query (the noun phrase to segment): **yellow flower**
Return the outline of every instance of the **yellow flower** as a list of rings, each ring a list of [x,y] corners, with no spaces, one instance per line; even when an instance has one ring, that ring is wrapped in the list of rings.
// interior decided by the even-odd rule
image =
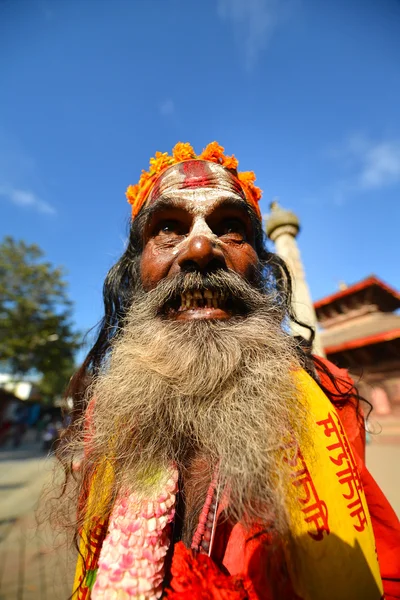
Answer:
[[[174,163],[172,156],[171,158],[167,153],[156,152],[155,157],[150,159],[150,175],[157,174],[163,171],[166,167]]]
[[[150,158],[150,167],[153,166],[158,163],[163,156],[168,156],[168,153],[163,153],[159,151],[156,151],[156,153],[154,157]]]

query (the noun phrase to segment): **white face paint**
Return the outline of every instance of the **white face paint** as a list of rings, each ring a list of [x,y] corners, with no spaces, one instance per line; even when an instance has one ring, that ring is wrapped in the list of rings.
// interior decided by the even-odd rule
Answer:
[[[214,245],[220,245],[221,243],[218,237],[210,228],[206,220],[209,214],[213,212],[217,204],[226,199],[235,199],[242,202],[246,202],[239,192],[237,180],[225,169],[220,165],[212,163],[207,163],[210,184],[194,188],[186,184],[187,180],[180,170],[179,165],[174,165],[163,174],[157,187],[156,194],[151,193],[148,200],[148,204],[156,203],[159,197],[170,200],[172,208],[175,204],[180,206],[184,205],[186,210],[194,216],[192,227],[188,235],[173,249],[172,253],[177,254],[197,236],[207,236]]]
[[[182,206],[183,203],[186,209],[194,216],[192,227],[188,235],[171,251],[174,255],[184,250],[185,246],[190,244],[193,238],[198,236],[207,237],[216,246],[221,245],[220,239],[211,229],[206,220],[209,214],[213,212],[217,204],[228,198],[233,198],[243,202],[243,200],[239,194],[232,192],[226,194],[226,190],[211,188],[199,188],[190,190],[178,189],[171,198],[171,207],[175,204]],[[166,196],[170,197],[170,193]]]

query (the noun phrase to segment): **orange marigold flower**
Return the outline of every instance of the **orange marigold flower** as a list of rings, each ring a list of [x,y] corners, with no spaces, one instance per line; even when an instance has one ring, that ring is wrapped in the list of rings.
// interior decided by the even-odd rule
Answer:
[[[150,175],[148,171],[142,170],[140,178],[140,183],[143,183],[147,181],[150,177]]]
[[[127,201],[132,205],[132,219],[136,216],[145,202],[158,176],[162,173],[170,166],[179,162],[192,159],[198,159],[213,162],[221,165],[228,169],[238,170],[238,162],[234,155],[230,156],[225,156],[223,147],[215,141],[207,145],[199,156],[196,155],[192,146],[188,143],[177,142],[172,152],[172,157],[166,151],[164,153],[157,151],[154,157],[150,159],[150,167],[148,171],[142,170],[138,184],[129,186],[126,192]],[[258,203],[262,194],[261,190],[254,183],[256,179],[254,172],[249,172],[236,173],[247,200],[254,208],[258,216],[261,218],[260,209]]]
[[[150,176],[156,173],[160,173],[162,171],[168,166],[174,162],[172,157],[171,157],[166,153],[156,152],[155,157],[150,159]]]
[[[252,190],[253,194],[254,197],[257,202],[261,199],[262,195],[262,190],[258,187],[253,184],[253,185],[250,186]]]
[[[246,184],[253,183],[256,179],[254,172],[244,171],[246,172],[242,172],[238,173],[238,177],[240,181]]]
[[[126,191],[126,197],[129,204],[133,205],[135,202],[138,192],[139,188],[139,184],[134,184],[136,185],[129,185]]]
[[[224,151],[224,147],[221,146],[215,141],[207,145],[204,149],[199,158],[203,160],[207,160],[213,162],[220,162],[220,160],[223,156]]]
[[[230,169],[234,169],[236,170],[238,166],[238,161],[235,157],[234,155],[230,156],[224,156],[222,160],[222,164],[225,168]]]
[[[164,157],[168,157],[168,153],[166,152],[163,153],[159,151],[156,151],[155,156],[151,158],[150,159],[150,166],[151,166]]]
[[[254,184],[256,177],[254,172],[238,172],[238,178],[241,183],[248,201],[252,204],[256,211],[257,215],[261,218],[261,215],[258,203],[261,199],[262,193],[261,189]]]
[[[195,158],[194,150],[190,143],[186,143],[178,142],[173,149],[172,153],[175,160],[177,162],[188,160]]]

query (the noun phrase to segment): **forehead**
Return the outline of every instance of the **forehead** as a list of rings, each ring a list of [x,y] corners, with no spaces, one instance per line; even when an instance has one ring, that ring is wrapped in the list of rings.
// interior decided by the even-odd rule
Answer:
[[[150,194],[147,205],[154,205],[160,197],[172,199],[190,203],[203,204],[208,201],[213,201],[225,197],[229,197],[246,202],[243,191],[237,178],[222,166],[217,164],[199,160],[192,160],[174,165],[162,174],[155,184]]]

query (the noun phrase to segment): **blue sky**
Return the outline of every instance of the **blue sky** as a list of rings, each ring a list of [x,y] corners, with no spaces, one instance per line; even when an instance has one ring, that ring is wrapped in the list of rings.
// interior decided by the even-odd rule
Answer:
[[[241,170],[254,170],[263,192],[262,210],[265,214],[273,197],[298,214],[303,228],[298,240],[314,300],[335,291],[340,280],[352,283],[373,272],[400,289],[399,249],[400,199],[400,3],[396,0],[204,0],[200,2],[177,0],[1,0],[0,5],[0,236],[8,234],[40,245],[51,262],[66,265],[77,326],[84,332],[101,317],[101,287],[106,272],[122,252],[130,213],[124,194],[127,184],[134,183],[156,150],[167,151],[178,141],[190,141],[198,152],[210,141],[217,140],[239,159]]]

